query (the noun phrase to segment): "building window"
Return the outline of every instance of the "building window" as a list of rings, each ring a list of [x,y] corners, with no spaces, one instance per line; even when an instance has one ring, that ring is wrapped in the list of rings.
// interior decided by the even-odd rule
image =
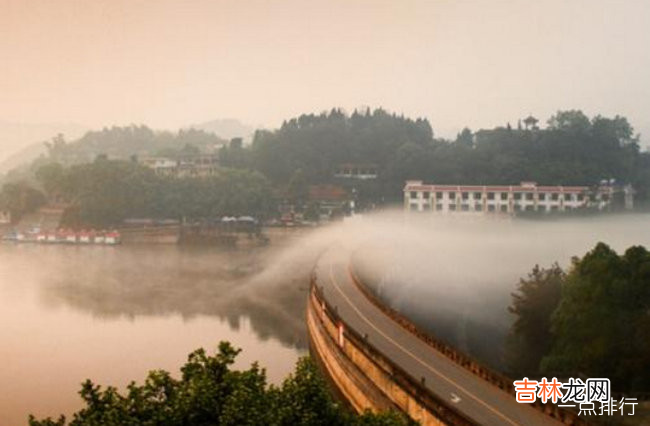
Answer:
[[[443,205],[439,203],[437,203],[435,209],[436,207],[436,211],[442,211],[443,209]]]
[[[436,192],[436,198],[438,199],[442,199],[443,197],[443,193],[439,191],[440,192]]]
[[[526,200],[533,200],[533,193],[529,192],[527,193],[526,194]]]
[[[559,197],[559,194],[555,193],[554,192],[551,196],[552,201],[557,201]]]
[[[454,200],[455,200],[456,196],[456,193],[454,192],[449,192],[448,195],[449,199]]]
[[[450,204],[449,207],[448,207],[450,211],[455,211],[456,209],[456,205],[454,204]]]
[[[514,207],[515,211],[520,211],[522,210],[522,206],[519,204],[515,204]]]
[[[410,198],[413,199],[417,198],[417,192],[415,191],[411,191],[410,194]]]
[[[461,195],[463,200],[468,200],[469,198],[469,192],[462,192]]]
[[[494,212],[495,210],[495,206],[493,205],[488,205],[488,211],[490,212]]]
[[[418,205],[416,204],[410,204],[410,211],[418,211]]]
[[[584,197],[584,195],[582,194],[578,194],[577,196],[577,200],[579,201],[583,201]]]
[[[564,194],[564,200],[567,201],[572,201],[572,194]]]
[[[545,201],[546,199],[546,194],[544,193],[539,193],[538,196],[539,201]]]
[[[508,208],[508,206],[506,205],[501,205],[500,208],[501,212],[507,212]]]
[[[482,193],[480,192],[474,192],[473,197],[476,200],[480,200],[482,197]]]
[[[507,200],[508,198],[508,193],[506,192],[502,192],[501,195],[501,200]]]
[[[474,210],[477,211],[482,211],[482,204],[478,203],[475,203]]]
[[[521,193],[514,193],[514,200],[520,200],[521,198]]]
[[[493,192],[488,192],[487,195],[487,199],[490,200],[494,200],[495,193]]]
[[[430,195],[431,194],[427,191],[426,191],[421,194],[423,194],[423,198],[425,199],[429,199]]]
[[[469,205],[467,204],[462,204],[461,206],[461,210],[464,211],[469,211]]]
[[[557,212],[558,210],[558,206],[551,206],[551,211],[553,212]]]
[[[530,205],[526,206],[525,210],[529,212],[532,211],[534,211],[534,206]]]

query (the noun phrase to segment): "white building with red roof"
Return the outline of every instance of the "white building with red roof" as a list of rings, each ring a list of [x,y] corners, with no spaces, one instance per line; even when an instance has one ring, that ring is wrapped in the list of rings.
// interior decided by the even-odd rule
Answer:
[[[522,182],[518,185],[447,185],[425,184],[421,181],[407,181],[404,190],[404,206],[407,211],[418,212],[423,212],[427,211],[445,213],[456,212],[468,212],[514,214],[521,212],[559,212],[570,211],[589,207],[593,208],[604,209],[611,205],[614,195],[618,190],[612,185],[601,185],[596,189],[585,186],[541,186],[533,182]],[[631,199],[633,192],[630,186],[619,190],[624,193],[626,208],[631,208]]]

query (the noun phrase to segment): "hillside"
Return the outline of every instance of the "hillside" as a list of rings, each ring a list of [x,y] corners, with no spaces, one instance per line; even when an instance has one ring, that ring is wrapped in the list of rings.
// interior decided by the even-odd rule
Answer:
[[[220,137],[228,140],[239,137],[243,139],[246,144],[251,141],[256,128],[254,128],[235,119],[217,119],[189,126],[188,128],[213,133]]]

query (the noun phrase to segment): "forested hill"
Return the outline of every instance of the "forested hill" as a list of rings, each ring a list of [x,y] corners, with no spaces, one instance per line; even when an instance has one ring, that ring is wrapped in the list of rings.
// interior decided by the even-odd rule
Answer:
[[[249,162],[244,161],[276,183],[288,183],[299,168],[310,183],[333,181],[333,171],[342,163],[373,163],[378,166],[379,178],[368,190],[385,199],[399,200],[405,179],[418,179],[439,183],[478,184],[516,184],[523,180],[532,180],[544,184],[573,185],[593,185],[604,179],[614,179],[620,183],[633,183],[640,199],[647,199],[650,186],[650,153],[640,151],[638,137],[626,119],[618,116],[611,118],[597,116],[590,119],[579,111],[561,111],[550,118],[544,128],[539,127],[535,118],[529,117],[526,125],[519,124],[474,132],[465,128],[453,142],[435,138],[430,123],[425,119],[409,119],[379,110],[347,115],[337,110],[319,115],[305,115],[286,121],[277,131],[258,131],[255,135]]]
[[[98,131],[90,131],[75,141],[68,142],[60,135],[46,143],[50,160],[71,164],[91,162],[99,155],[104,155],[110,158],[119,159],[128,159],[134,156],[168,155],[177,152],[185,147],[192,147],[204,152],[214,151],[227,142],[214,134],[194,129],[181,130],[176,133],[164,131],[155,131],[145,126],[129,125],[131,126],[105,128]]]
[[[639,151],[638,136],[625,118],[588,117],[579,111],[560,111],[549,119],[543,128],[534,117],[527,117],[522,124],[474,132],[465,128],[454,141],[435,138],[431,124],[424,118],[411,119],[381,110],[354,112],[350,115],[336,109],[327,113],[306,115],[286,121],[275,131],[256,131],[252,145],[243,145],[241,139],[233,139],[229,144],[212,134],[192,129],[176,133],[156,132],[144,126],[117,127],[89,133],[69,144],[59,135],[48,144],[48,156],[41,158],[22,174],[15,173],[0,192],[0,206],[9,209],[15,218],[57,193],[75,202],[81,222],[112,224],[130,216],[175,217],[179,215],[198,218],[232,214],[246,214],[270,218],[279,212],[273,206],[288,198],[300,209],[307,204],[309,184],[333,184],[343,186],[356,200],[357,209],[401,201],[405,179],[417,179],[438,184],[517,184],[521,181],[533,181],[548,185],[596,185],[603,179],[632,184],[638,192],[635,203],[640,208],[650,208],[650,153]],[[192,154],[198,152],[217,152],[222,169],[218,176],[207,179],[185,177],[178,179],[150,178],[154,172],[133,160],[135,156]],[[334,176],[344,163],[375,171],[378,178],[363,180]],[[93,211],[98,206],[114,206],[98,212]],[[120,203],[115,201],[116,193],[120,193]],[[62,179],[44,178],[58,175]],[[58,182],[59,188],[48,188]],[[88,182],[98,182],[89,188]]]
[[[315,115],[304,115],[284,122],[280,128],[274,132],[260,131],[255,134],[253,145],[253,164],[273,181],[280,182],[290,179],[294,170],[303,169],[309,181],[318,182],[330,180],[336,167],[343,163],[374,163],[385,173],[394,169],[395,163],[395,155],[406,146],[420,147],[424,149],[433,144],[433,131],[427,119],[411,119],[389,114],[381,109],[364,113],[355,112],[349,116],[336,109],[327,114]]]

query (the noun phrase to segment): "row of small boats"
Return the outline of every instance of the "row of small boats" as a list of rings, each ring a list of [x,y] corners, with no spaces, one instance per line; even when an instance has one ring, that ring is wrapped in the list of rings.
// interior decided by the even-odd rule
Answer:
[[[121,236],[119,232],[115,231],[98,231],[94,230],[86,231],[77,231],[60,229],[55,231],[48,231],[32,230],[24,232],[13,230],[5,234],[1,239],[5,241],[31,243],[54,244],[85,244],[108,245],[116,245],[121,243]]]

